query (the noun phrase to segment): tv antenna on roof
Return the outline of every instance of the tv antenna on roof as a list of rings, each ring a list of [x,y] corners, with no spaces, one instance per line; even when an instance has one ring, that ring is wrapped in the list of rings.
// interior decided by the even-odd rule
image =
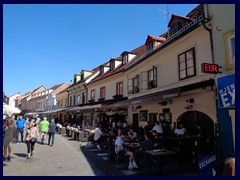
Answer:
[[[169,14],[168,3],[167,5],[167,10],[161,9],[157,9],[162,12],[163,12],[164,16],[165,19],[167,15],[167,20],[169,23]]]
[[[167,6],[167,10],[161,9],[157,9],[162,12],[163,12],[164,16],[164,18],[165,20],[167,15],[167,25],[169,22],[169,14],[170,12],[168,8],[168,3]],[[169,30],[168,28],[167,32],[168,38],[169,36]]]

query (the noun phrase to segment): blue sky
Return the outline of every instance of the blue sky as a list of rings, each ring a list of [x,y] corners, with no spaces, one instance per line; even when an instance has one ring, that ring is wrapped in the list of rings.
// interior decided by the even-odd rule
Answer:
[[[84,4],[65,4],[61,5],[53,4],[42,5],[36,4],[31,5],[23,4],[3,4],[3,89],[7,97],[19,92],[23,94],[42,85],[47,89],[54,85],[65,82],[69,83],[73,79],[73,75],[80,72],[82,69],[91,70],[107,61],[112,57],[117,57],[124,51],[130,51],[145,43],[148,34],[157,36],[167,31],[168,16],[161,10],[170,10],[169,19],[171,18],[171,14],[185,16],[198,4],[193,4],[189,5],[185,4],[125,4],[118,5],[100,4],[96,5]]]

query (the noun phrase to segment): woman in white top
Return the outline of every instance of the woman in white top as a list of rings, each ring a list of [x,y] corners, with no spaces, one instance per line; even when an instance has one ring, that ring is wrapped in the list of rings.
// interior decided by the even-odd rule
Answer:
[[[175,129],[174,133],[178,136],[180,135],[184,135],[185,133],[185,129],[182,124],[178,124],[180,125]]]
[[[28,124],[28,126],[26,130],[25,143],[26,141],[27,147],[27,151],[28,155],[27,158],[29,159],[33,154],[35,143],[38,141],[36,140],[40,140],[40,138],[38,130],[34,125],[35,125],[35,123],[30,121]]]
[[[156,130],[158,134],[163,134],[163,130],[162,127],[158,121],[157,122],[156,120],[155,125],[151,131]]]

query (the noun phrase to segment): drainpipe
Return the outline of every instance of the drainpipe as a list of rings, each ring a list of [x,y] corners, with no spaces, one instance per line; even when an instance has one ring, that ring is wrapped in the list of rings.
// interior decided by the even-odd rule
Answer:
[[[203,25],[204,29],[208,31],[209,32],[210,40],[211,51],[212,59],[213,64],[215,64],[214,55],[213,44],[212,29],[208,27],[207,27],[206,23],[210,21],[209,13],[208,9],[208,5],[206,4],[205,4],[204,8],[205,6],[204,11],[205,11],[204,18],[201,23]]]
[[[83,84],[83,88],[84,87],[86,91],[86,94],[85,101],[86,99],[85,103],[86,105],[88,98],[88,91],[86,85],[87,84]]]

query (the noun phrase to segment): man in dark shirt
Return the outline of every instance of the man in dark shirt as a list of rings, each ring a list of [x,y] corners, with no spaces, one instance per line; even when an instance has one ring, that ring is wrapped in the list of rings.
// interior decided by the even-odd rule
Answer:
[[[162,138],[161,138],[157,135],[157,131],[155,130],[152,131],[153,141],[153,148],[156,149],[161,149],[162,147]]]
[[[54,121],[54,119],[52,119],[50,124],[49,125],[49,129],[48,133],[49,133],[48,145],[50,145],[51,137],[52,139],[51,146],[53,146],[54,142],[55,133],[56,129],[56,125]]]

